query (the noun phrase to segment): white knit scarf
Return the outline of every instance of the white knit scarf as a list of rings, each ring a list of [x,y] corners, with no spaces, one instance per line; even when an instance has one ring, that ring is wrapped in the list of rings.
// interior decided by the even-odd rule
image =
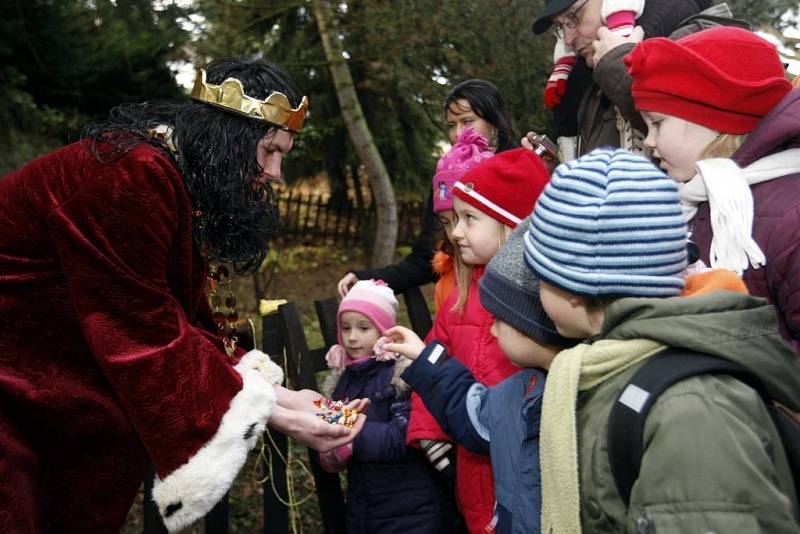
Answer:
[[[698,203],[709,201],[712,235],[710,262],[712,268],[726,268],[740,275],[751,266],[756,269],[766,264],[766,257],[752,237],[752,228],[754,212],[750,186],[794,173],[800,172],[800,149],[790,149],[763,158],[744,168],[740,168],[732,160],[725,158],[716,158],[698,161],[696,176],[690,181],[679,185],[681,200],[685,217],[688,222],[696,215]]]

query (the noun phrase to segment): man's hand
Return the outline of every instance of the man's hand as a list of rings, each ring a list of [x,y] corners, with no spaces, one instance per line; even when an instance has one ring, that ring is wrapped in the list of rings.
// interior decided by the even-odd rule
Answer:
[[[390,352],[396,352],[412,360],[416,360],[419,355],[424,349],[425,345],[419,337],[411,330],[405,327],[399,326],[395,326],[386,331],[385,336],[391,339],[391,342],[383,345],[383,350]]]
[[[600,60],[611,50],[621,45],[628,43],[640,43],[644,38],[644,31],[641,26],[637,26],[633,31],[630,36],[624,37],[613,32],[606,27],[599,28],[597,32],[597,38],[592,44],[594,53],[593,58],[593,65],[597,66]]]
[[[351,442],[363,428],[367,417],[361,413],[353,427],[349,428],[343,425],[333,425],[324,421],[311,412],[288,409],[276,404],[268,422],[269,426],[293,438],[299,442],[322,453],[327,452]]]
[[[528,131],[525,136],[520,139],[520,144],[522,148],[525,148],[533,152],[535,152],[532,140],[537,134],[532,131]]]
[[[357,276],[352,272],[347,274],[337,283],[337,290],[340,297],[344,297],[348,293],[350,289],[358,280]]]

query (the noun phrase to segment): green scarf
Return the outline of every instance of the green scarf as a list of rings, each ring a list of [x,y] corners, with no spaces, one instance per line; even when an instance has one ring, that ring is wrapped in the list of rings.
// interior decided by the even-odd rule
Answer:
[[[581,532],[579,479],[576,418],[576,403],[578,392],[588,390],[663,349],[663,345],[650,340],[641,339],[625,340],[609,340],[605,339],[591,344],[582,344],[558,354],[549,369],[543,400],[540,438],[542,486],[542,532],[556,534],[577,534]]]

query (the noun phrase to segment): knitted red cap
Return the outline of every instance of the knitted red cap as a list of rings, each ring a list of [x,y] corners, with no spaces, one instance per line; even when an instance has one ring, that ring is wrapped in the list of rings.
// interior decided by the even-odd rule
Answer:
[[[633,79],[632,92],[637,109],[672,115],[722,133],[741,134],[750,132],[756,125],[791,89],[791,84],[785,77],[782,63],[774,46],[750,31],[733,27],[719,27],[698,32],[676,41],[663,38],[651,38],[639,43],[624,60]]]
[[[513,228],[532,212],[535,203],[550,178],[547,170],[542,160],[528,149],[520,148],[503,152],[471,169],[454,185],[453,194],[503,224]]]

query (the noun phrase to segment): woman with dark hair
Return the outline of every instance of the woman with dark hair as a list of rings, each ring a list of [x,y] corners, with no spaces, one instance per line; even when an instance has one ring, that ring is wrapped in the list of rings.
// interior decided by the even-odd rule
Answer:
[[[506,113],[503,99],[496,87],[490,82],[480,79],[471,79],[460,83],[451,92],[445,102],[445,111],[449,137],[452,144],[459,137],[464,128],[471,127],[486,138],[490,145],[499,153],[519,146],[509,118]]]
[[[90,128],[88,137],[44,156],[0,179],[0,323],[7,326],[0,335],[0,533],[119,531],[150,464],[156,469],[153,497],[169,531],[179,530],[206,514],[227,491],[267,423],[317,449],[328,450],[352,440],[363,425],[363,415],[352,430],[326,424],[315,415],[315,392],[292,392],[280,387],[283,371],[259,350],[242,353],[229,333],[236,316],[234,300],[228,298],[224,316],[215,285],[226,282],[228,262],[241,273],[258,267],[279,221],[268,181],[280,175],[280,163],[303,124],[307,102],[286,73],[266,60],[217,61],[199,72],[190,103],[124,105],[114,109],[107,121]],[[209,284],[214,314],[203,291]]]
[[[496,86],[486,80],[476,79],[469,79],[458,84],[447,97],[444,108],[450,142],[454,144],[464,129],[470,126],[486,138],[493,150],[499,153],[519,146],[502,98]],[[433,193],[428,197],[422,229],[412,248],[412,252],[397,264],[380,268],[350,271],[338,282],[337,287],[340,296],[344,296],[356,281],[368,279],[383,279],[397,293],[402,292],[409,288],[435,282],[438,277],[431,265],[438,233],[441,223],[433,211]]]

